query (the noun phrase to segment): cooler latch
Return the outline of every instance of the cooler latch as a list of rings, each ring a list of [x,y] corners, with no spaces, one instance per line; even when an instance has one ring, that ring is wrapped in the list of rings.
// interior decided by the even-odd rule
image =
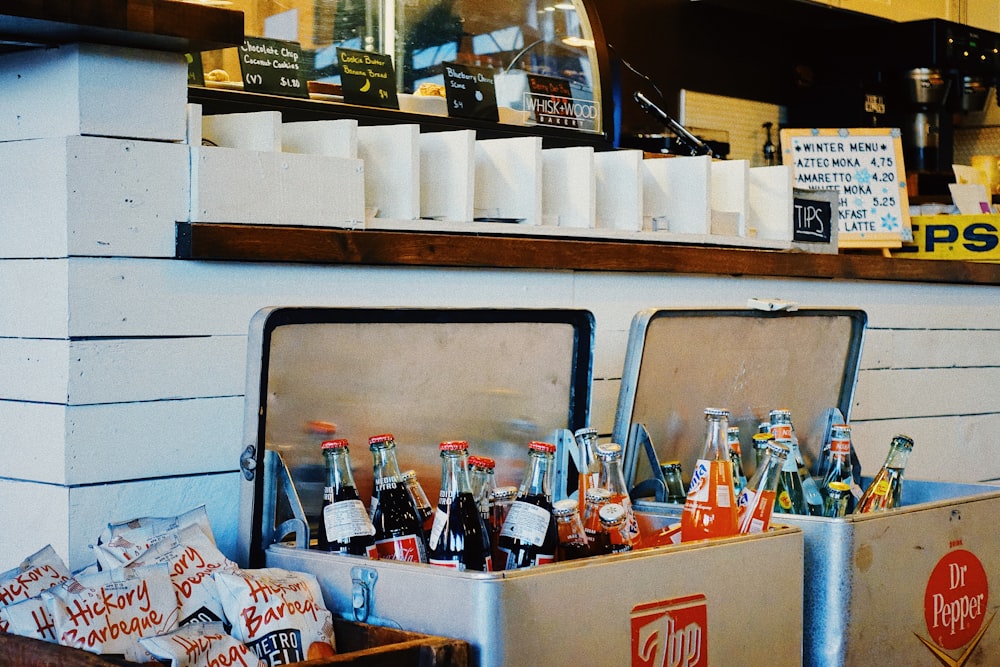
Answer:
[[[257,464],[256,457],[256,447],[251,444],[246,447],[240,457],[239,464],[243,475],[247,481],[253,481]]]
[[[352,602],[354,619],[358,622],[367,622],[374,600],[374,587],[379,574],[374,570],[357,566],[351,568],[352,586]]]

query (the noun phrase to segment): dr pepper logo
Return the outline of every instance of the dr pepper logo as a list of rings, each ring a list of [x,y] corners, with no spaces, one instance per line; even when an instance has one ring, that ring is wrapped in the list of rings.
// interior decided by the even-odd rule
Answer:
[[[637,605],[631,610],[631,667],[702,667],[708,665],[707,614],[706,599],[704,595],[699,594]]]
[[[968,550],[958,549],[947,553],[936,565],[928,578],[924,598],[924,613],[929,640],[919,635],[919,639],[943,664],[958,667],[965,664],[981,640],[993,619],[992,613],[987,620],[989,585],[985,569],[979,559]],[[965,647],[956,658],[945,651],[952,651]]]

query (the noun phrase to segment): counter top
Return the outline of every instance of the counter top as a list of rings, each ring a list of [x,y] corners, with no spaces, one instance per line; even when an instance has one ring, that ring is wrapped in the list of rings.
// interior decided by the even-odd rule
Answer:
[[[176,256],[182,259],[336,264],[648,272],[916,282],[985,285],[1000,285],[1000,265],[974,262],[905,259],[874,254],[816,254],[781,251],[621,241],[595,241],[559,238],[530,238],[494,235],[350,230],[346,229],[207,223],[178,223]]]
[[[86,42],[176,52],[191,52],[226,48],[243,44],[244,16],[242,11],[173,0],[62,0],[55,2],[48,0],[21,0],[0,6],[0,53],[79,42]]]

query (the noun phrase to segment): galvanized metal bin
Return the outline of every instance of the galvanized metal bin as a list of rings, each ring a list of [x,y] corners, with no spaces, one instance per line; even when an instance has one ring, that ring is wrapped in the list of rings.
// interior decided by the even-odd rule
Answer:
[[[805,537],[803,601],[804,665],[1000,665],[1000,627],[991,627],[1000,599],[997,587],[1000,576],[1000,487],[977,484],[955,484],[905,479],[902,508],[890,512],[834,519],[780,514],[773,519],[802,529]],[[628,467],[633,484],[656,489],[654,460],[678,459],[689,472],[703,441],[703,407],[728,407],[740,428],[744,462],[752,471],[750,439],[771,408],[790,408],[804,454],[815,461],[835,407],[848,418],[867,317],[859,310],[821,309],[773,311],[650,310],[637,314],[633,320],[614,434],[627,443]],[[650,499],[639,506],[677,507]],[[917,443],[913,456],[933,443]]]
[[[439,440],[469,439],[471,451],[496,457],[500,484],[518,484],[530,438],[557,441],[557,496],[566,494],[566,477],[574,479],[566,452],[567,434],[588,424],[594,317],[584,310],[430,310],[278,308],[259,313],[251,325],[247,397],[246,449],[242,464],[240,555],[244,565],[279,567],[316,574],[333,613],[360,621],[469,641],[471,665],[615,665],[800,664],[802,635],[802,530],[785,526],[767,535],[672,546],[554,564],[515,572],[460,572],[428,565],[340,556],[307,549],[310,518],[319,512],[323,470],[317,442],[310,440],[302,425],[316,418],[336,422],[338,437],[348,437],[359,491],[368,504],[371,487],[371,460],[366,437],[391,430],[397,438],[400,466],[415,468],[431,499],[437,497],[440,475]],[[787,611],[782,624],[747,622],[759,615],[763,598]],[[651,529],[677,519],[675,514],[654,508],[641,519]],[[768,577],[743,577],[747,563],[769,563]]]

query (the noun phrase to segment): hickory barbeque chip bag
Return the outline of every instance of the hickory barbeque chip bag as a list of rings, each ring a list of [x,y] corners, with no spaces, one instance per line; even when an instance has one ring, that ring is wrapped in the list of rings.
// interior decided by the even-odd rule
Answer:
[[[103,531],[94,550],[100,569],[112,569],[130,562],[159,540],[164,538],[171,532],[193,525],[199,527],[214,544],[214,540],[207,514],[206,507],[202,505],[176,516],[154,517],[141,517],[122,522],[108,524],[107,528]]]
[[[310,659],[329,657],[336,653],[331,614],[326,608],[315,575],[274,568],[229,571],[217,571],[214,575],[227,616],[232,624],[231,634],[242,641],[270,667]]]
[[[194,621],[207,622],[225,620],[225,614],[212,573],[217,570],[237,570],[237,564],[224,556],[198,525],[191,525],[185,528],[169,532],[132,561],[127,567],[138,567],[160,563],[167,564],[176,595],[179,609],[178,625],[183,626]]]
[[[42,593],[55,627],[55,635],[59,644],[99,654],[124,656],[128,660],[144,662],[150,658],[139,644],[139,639],[163,634],[174,630],[177,625],[177,599],[170,579],[169,566],[164,563],[142,567],[120,568],[74,577]]]
[[[0,608],[36,596],[45,590],[68,579],[71,573],[65,564],[51,545],[47,546],[29,556],[18,566],[0,574]],[[0,624],[0,630],[5,629]]]
[[[169,660],[169,667],[220,667],[224,666],[255,667],[265,667],[265,663],[261,661],[248,649],[244,643],[226,633],[221,622],[200,623],[196,621],[167,634],[150,638],[144,638],[139,641],[149,654],[161,661]]]
[[[54,625],[46,605],[40,596],[36,596],[5,607],[0,607],[0,627],[5,632],[16,635],[33,638],[52,643],[57,643],[54,631]]]

